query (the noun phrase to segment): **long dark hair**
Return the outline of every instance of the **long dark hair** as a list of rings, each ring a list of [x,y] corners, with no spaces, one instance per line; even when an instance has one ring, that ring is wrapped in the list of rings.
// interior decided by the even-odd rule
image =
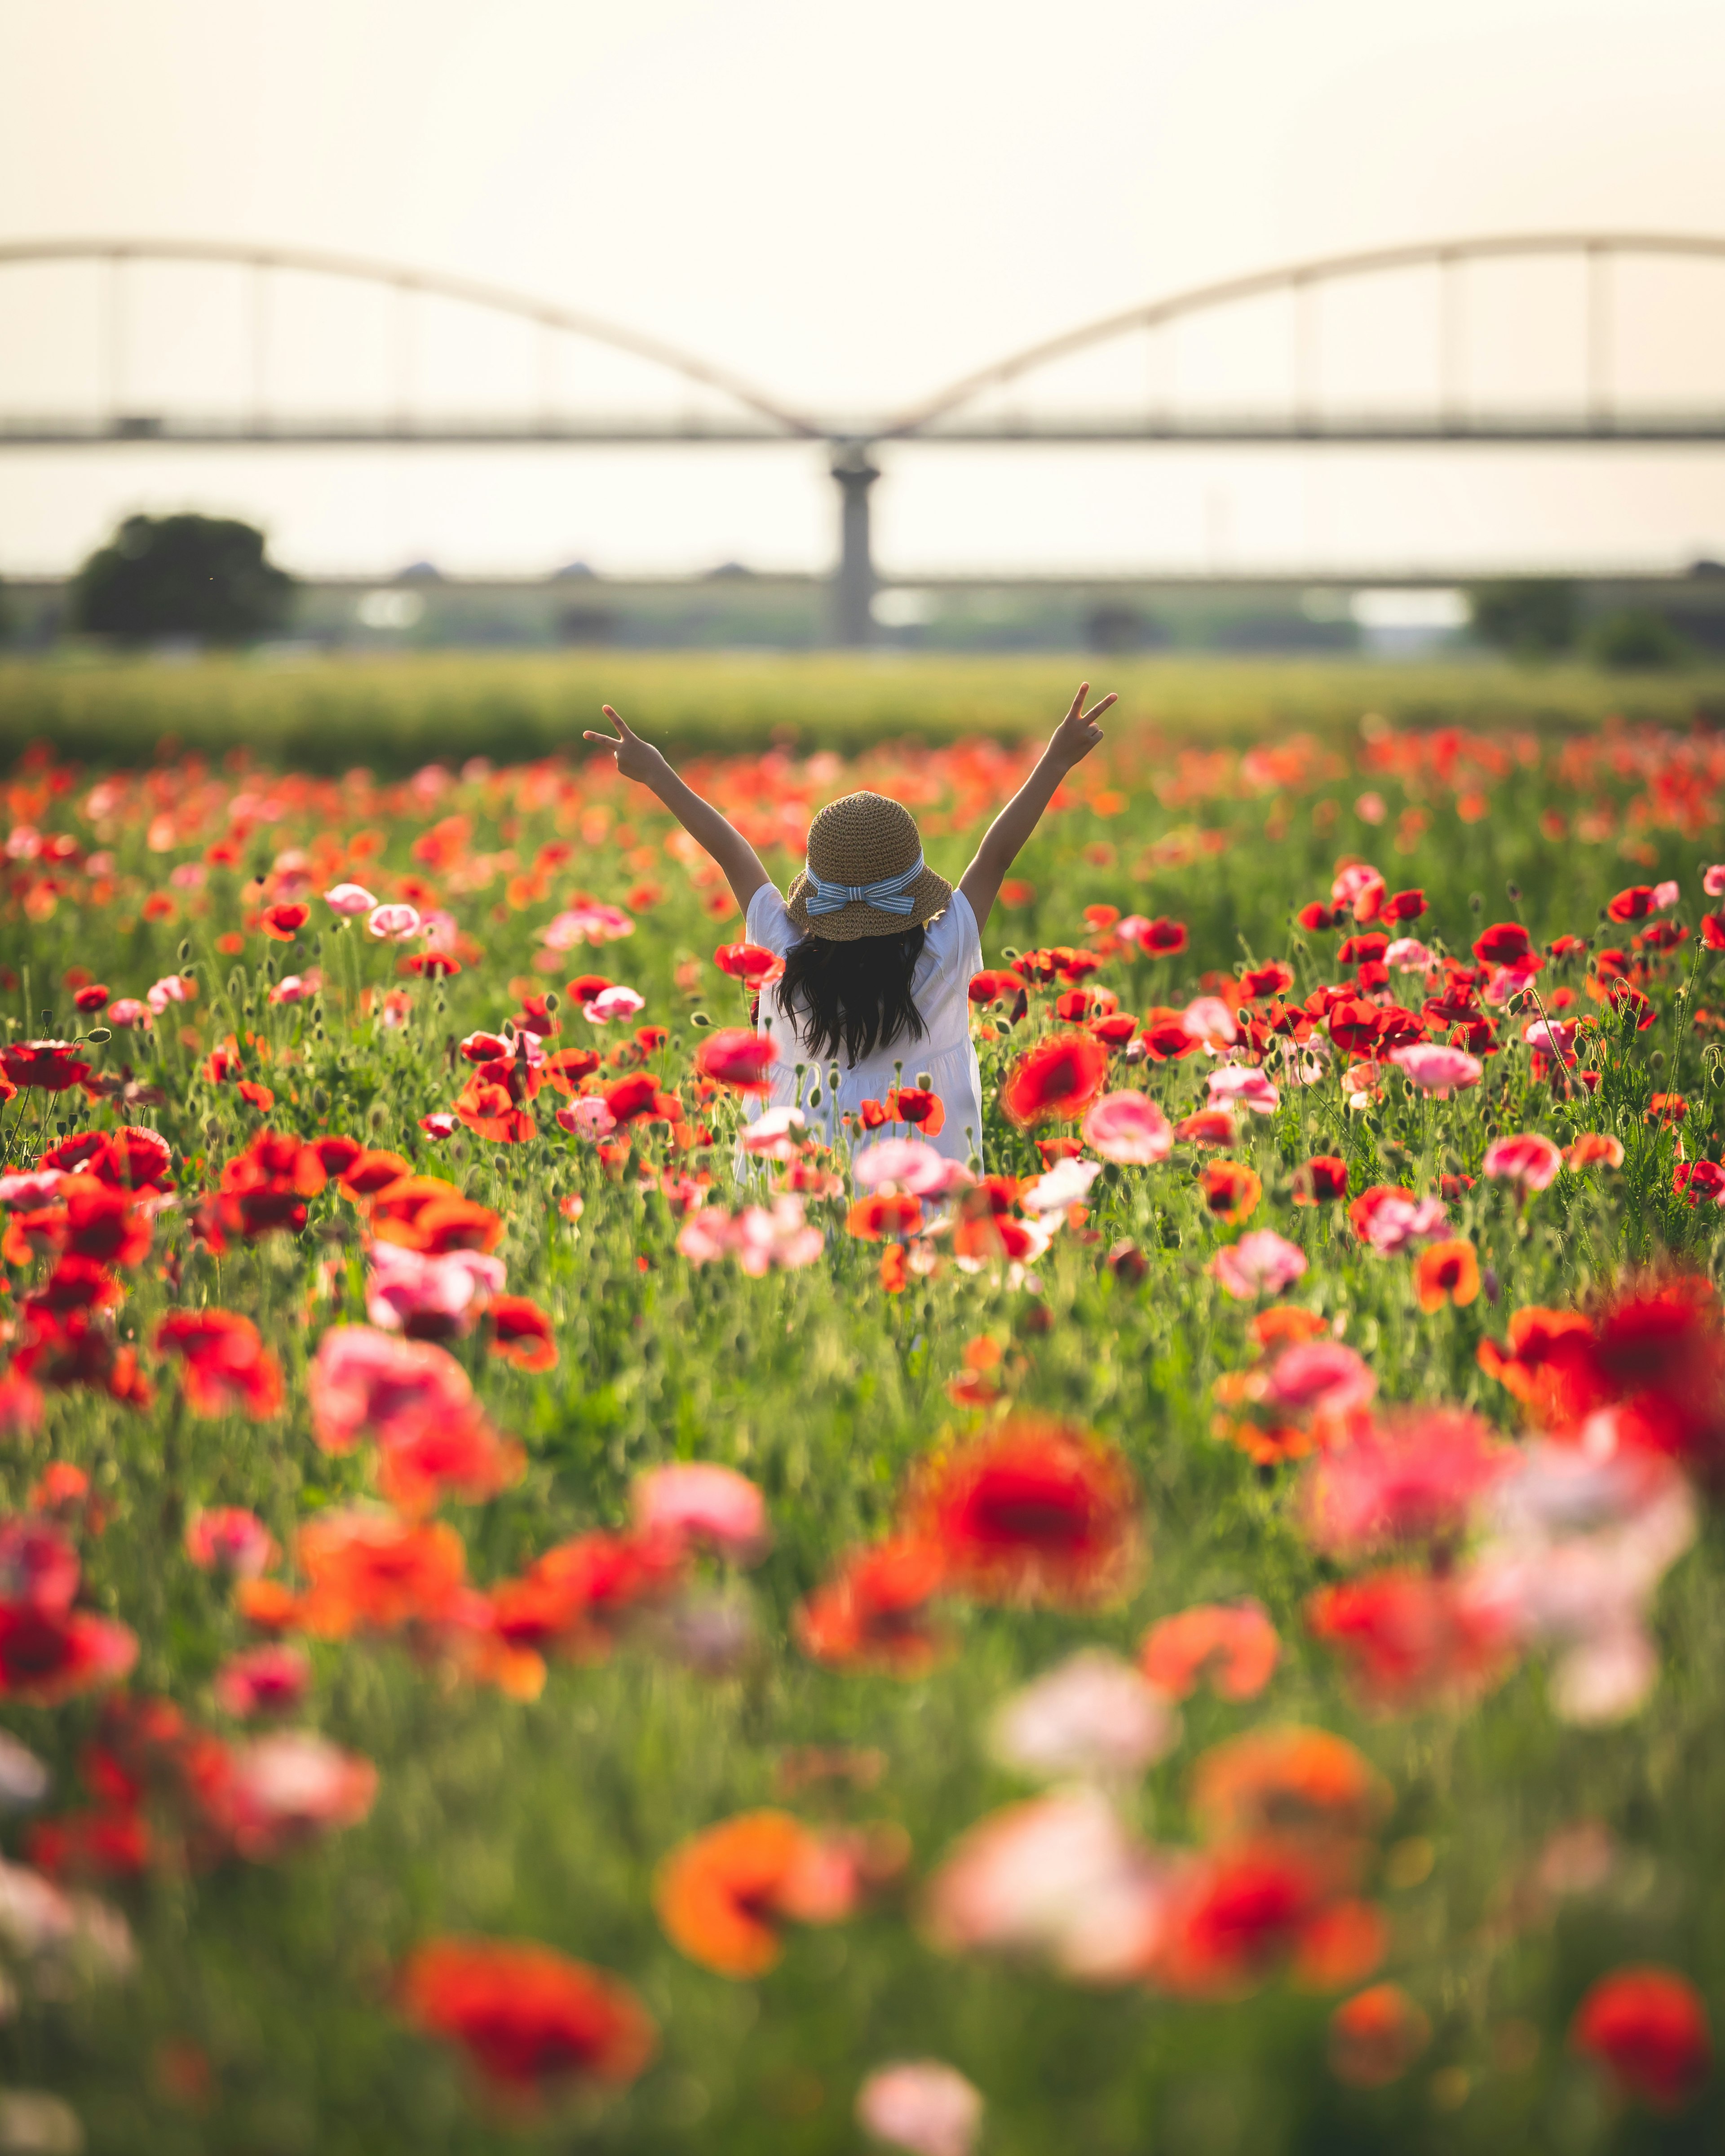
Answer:
[[[927,1029],[911,994],[912,977],[925,944],[926,929],[919,924],[901,933],[870,936],[843,942],[809,936],[797,942],[786,954],[784,975],[776,991],[780,1004],[814,1059],[842,1056],[850,1065],[901,1039],[920,1040]]]

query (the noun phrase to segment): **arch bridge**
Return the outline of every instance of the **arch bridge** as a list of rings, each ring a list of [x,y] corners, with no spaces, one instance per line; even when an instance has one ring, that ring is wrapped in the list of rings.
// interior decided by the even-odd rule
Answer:
[[[0,245],[0,272],[85,264],[100,280],[101,391],[92,408],[69,413],[0,409],[0,451],[132,446],[259,448],[812,445],[824,447],[840,496],[840,560],[834,588],[836,634],[847,644],[867,640],[873,590],[869,501],[880,446],[1558,447],[1691,447],[1725,444],[1725,385],[1685,403],[1632,394],[1618,367],[1627,275],[1638,263],[1725,268],[1725,237],[1618,230],[1522,234],[1450,239],[1320,257],[1183,290],[1085,324],[1006,356],[899,412],[845,420],[797,407],[701,357],[598,317],[483,282],[311,249],[138,239],[44,239]],[[200,266],[240,278],[244,293],[243,351],[215,409],[140,401],[132,385],[135,280],[161,265]],[[393,388],[366,411],[313,410],[280,396],[275,360],[277,288],[291,276],[334,280],[388,296]],[[1205,404],[1147,377],[1142,392],[1034,408],[1031,390],[1114,346],[1143,339],[1153,356],[1196,326],[1256,306],[1256,355],[1281,382],[1255,401]],[[1471,380],[1470,333],[1481,275],[1498,264],[1532,275],[1541,264],[1560,265],[1572,280],[1574,351],[1560,383],[1511,402]],[[1349,400],[1326,385],[1326,307],[1349,289],[1399,279],[1424,285],[1430,391],[1403,402]],[[430,408],[416,388],[428,302],[517,324],[536,343],[536,393],[506,411],[479,414]],[[672,395],[646,412],[572,403],[558,390],[558,352],[567,342],[645,367]],[[0,276],[0,321],[8,280]]]

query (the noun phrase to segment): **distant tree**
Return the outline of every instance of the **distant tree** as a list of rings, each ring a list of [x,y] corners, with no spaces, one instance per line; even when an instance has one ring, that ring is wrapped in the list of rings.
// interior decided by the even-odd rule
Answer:
[[[1522,658],[1548,658],[1571,649],[1577,640],[1579,609],[1575,586],[1564,579],[1497,579],[1471,586],[1467,593],[1473,631],[1481,641]]]
[[[243,643],[276,629],[285,620],[291,603],[293,579],[267,560],[264,533],[241,521],[185,513],[157,518],[138,515],[126,519],[111,542],[92,555],[78,572],[71,592],[73,625],[82,630],[136,643],[171,637],[195,637],[218,644]]]
[[[1587,639],[1588,653],[1601,667],[1617,671],[1657,670],[1681,665],[1689,654],[1688,646],[1662,614],[1645,608],[1624,609],[1603,617],[1591,629]]]

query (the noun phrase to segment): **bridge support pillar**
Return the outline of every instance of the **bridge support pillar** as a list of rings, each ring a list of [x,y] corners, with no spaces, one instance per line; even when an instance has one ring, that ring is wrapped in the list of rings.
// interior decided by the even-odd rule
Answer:
[[[872,641],[874,626],[871,605],[875,584],[871,557],[870,490],[881,475],[864,447],[859,446],[839,451],[830,467],[840,492],[840,545],[839,562],[832,589],[830,627],[833,642],[840,647],[861,648]]]

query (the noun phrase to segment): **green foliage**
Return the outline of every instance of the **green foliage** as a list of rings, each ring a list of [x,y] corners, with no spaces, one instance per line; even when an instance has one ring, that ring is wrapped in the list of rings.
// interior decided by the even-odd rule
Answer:
[[[1686,643],[1664,617],[1649,609],[1623,609],[1605,616],[1591,628],[1586,639],[1589,654],[1600,666],[1613,671],[1630,672],[1670,669],[1682,663],[1689,653]]]
[[[125,520],[114,539],[85,562],[71,587],[72,625],[88,634],[108,636],[124,644],[187,637],[219,645],[246,643],[276,630],[286,621],[291,602],[293,579],[267,559],[264,533],[236,520],[186,513],[157,518],[138,514]]]
[[[1505,578],[1471,585],[1467,593],[1473,631],[1480,641],[1521,660],[1548,660],[1569,652],[1576,643],[1579,620],[1578,596],[1574,584],[1560,579]]]

